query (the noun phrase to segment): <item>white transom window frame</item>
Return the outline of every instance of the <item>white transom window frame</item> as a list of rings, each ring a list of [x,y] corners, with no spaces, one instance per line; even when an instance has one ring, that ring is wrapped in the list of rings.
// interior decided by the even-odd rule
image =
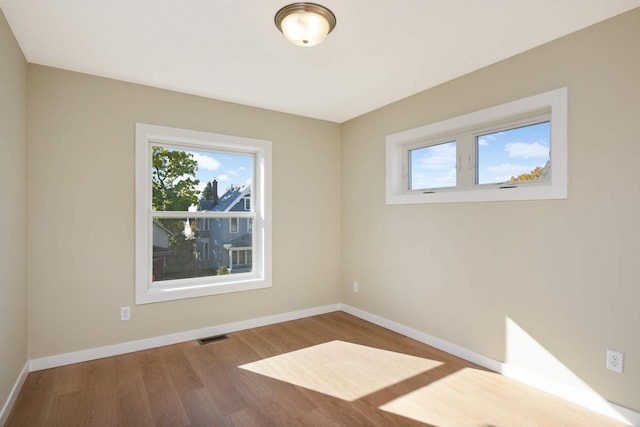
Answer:
[[[565,87],[438,122],[386,136],[386,204],[410,204],[526,200],[567,199],[567,136],[568,132],[567,119],[567,88]],[[498,184],[475,184],[471,177],[475,178],[477,164],[475,150],[475,144],[471,141],[457,141],[457,147],[462,142],[467,147],[461,157],[459,148],[456,157],[458,171],[462,171],[463,182],[454,187],[439,188],[434,191],[409,190],[408,181],[409,177],[408,156],[409,150],[439,143],[457,140],[461,135],[474,136],[493,129],[505,129],[546,120],[550,120],[551,154],[551,179],[539,182],[518,183],[514,186]]]
[[[272,286],[272,204],[271,200],[272,186],[272,154],[271,141],[140,123],[135,124],[136,141],[135,150],[136,155],[135,246],[136,261],[135,284],[136,304],[142,304],[266,288]],[[153,211],[151,203],[152,147],[160,145],[178,148],[207,150],[249,154],[254,156],[254,180],[252,185],[253,201],[253,212],[192,212],[161,214],[168,217],[211,218],[249,217],[253,219],[253,267],[251,272],[228,275],[202,277],[154,282],[152,278],[152,217],[158,216],[158,212]]]

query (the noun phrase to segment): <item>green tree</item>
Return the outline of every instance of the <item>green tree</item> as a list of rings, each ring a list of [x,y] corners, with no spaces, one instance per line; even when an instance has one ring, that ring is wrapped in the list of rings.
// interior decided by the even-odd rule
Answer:
[[[192,154],[183,151],[154,147],[152,153],[152,206],[155,211],[182,211],[186,213],[192,204],[197,204],[199,192],[196,188],[200,181],[194,178],[198,165]],[[157,222],[171,232],[169,239],[169,249],[171,253],[166,260],[166,271],[168,279],[182,277],[197,276],[201,266],[200,257],[197,242],[191,233],[187,234],[188,227],[195,231],[197,221],[192,219],[186,228],[186,221],[178,219],[165,219],[155,218]]]
[[[213,196],[213,190],[212,183],[208,182],[205,187],[203,191],[202,190],[201,200],[212,200]]]
[[[510,180],[513,181],[531,181],[539,179],[541,175],[543,168],[541,167],[536,167],[529,173],[522,174],[516,177],[512,176]]]
[[[200,181],[194,178],[198,165],[192,154],[182,151],[174,151],[159,147],[153,147],[152,158],[152,181],[153,187],[152,204],[154,209],[160,211],[187,211],[190,205],[197,204],[199,192],[196,188]]]

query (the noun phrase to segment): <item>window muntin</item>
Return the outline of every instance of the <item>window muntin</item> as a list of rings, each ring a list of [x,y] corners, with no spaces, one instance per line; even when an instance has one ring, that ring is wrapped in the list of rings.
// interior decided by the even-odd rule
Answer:
[[[386,141],[386,204],[466,202],[512,200],[562,199],[567,197],[567,88],[563,88],[533,96],[387,136]],[[541,178],[533,181],[479,184],[477,137],[509,129],[513,129],[549,121],[550,155],[541,172]],[[457,154],[455,187],[416,189],[413,182],[410,151],[435,144],[431,141],[455,141]]]
[[[541,122],[484,133],[475,137],[477,157],[476,184],[496,184],[510,182],[522,182],[549,179],[550,173],[550,121]]]
[[[437,143],[408,150],[410,171],[408,185],[410,190],[443,188],[456,186],[456,141],[449,141],[451,142]]]
[[[233,246],[238,238],[228,235],[239,233],[239,222],[248,220],[235,217],[229,218],[229,231],[220,226],[210,230],[207,224],[221,212],[239,210],[245,211],[243,194],[247,192],[253,182],[253,154],[197,149],[187,149],[166,144],[151,144],[151,185],[152,189],[151,206],[152,213],[151,220],[163,227],[154,227],[154,233],[162,233],[169,230],[167,254],[163,256],[162,269],[158,269],[159,263],[154,263],[153,282],[201,277],[216,276],[218,268],[229,263],[224,256],[223,245]],[[226,181],[230,181],[231,177],[245,185],[236,185],[232,182],[222,194],[218,194],[218,185]],[[245,235],[242,240],[244,246],[252,247],[253,243],[252,235]],[[199,218],[191,218],[189,216],[175,217],[186,212],[198,212]],[[213,257],[208,256],[209,246],[214,249]],[[207,254],[201,253],[206,243]],[[251,265],[243,271],[251,271]]]
[[[271,143],[266,141],[149,125],[136,124],[136,304],[261,288],[270,286],[271,270],[270,190],[271,186]],[[230,262],[229,255],[236,249],[252,251],[251,262],[245,264],[243,269],[232,274],[220,274]],[[222,227],[222,221],[228,225],[232,217],[238,225],[251,221],[254,225],[252,232],[230,235],[229,227]],[[251,210],[245,210],[244,198],[250,198],[254,202]],[[232,176],[235,181],[226,183],[214,196],[212,191]]]

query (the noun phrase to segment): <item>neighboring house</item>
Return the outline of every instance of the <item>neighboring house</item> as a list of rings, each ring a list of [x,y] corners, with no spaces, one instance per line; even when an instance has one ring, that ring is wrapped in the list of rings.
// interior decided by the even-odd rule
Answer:
[[[172,233],[164,227],[153,220],[153,280],[163,280],[164,278],[166,266],[166,259],[169,254],[170,256],[169,245],[169,237]]]
[[[252,267],[252,220],[247,218],[213,218],[209,219],[199,219],[198,224],[198,239],[203,267],[216,269],[222,266],[228,268],[230,272],[241,272],[250,271]],[[242,212],[251,210],[251,185],[237,186],[231,186],[222,196],[218,197],[217,183],[214,179],[212,186],[213,192],[212,200],[201,200],[198,205],[198,211]]]

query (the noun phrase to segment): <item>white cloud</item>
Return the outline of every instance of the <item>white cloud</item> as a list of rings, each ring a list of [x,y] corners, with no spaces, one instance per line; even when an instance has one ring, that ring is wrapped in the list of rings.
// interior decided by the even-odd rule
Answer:
[[[483,182],[504,182],[510,180],[514,176],[518,176],[522,174],[529,173],[537,166],[523,165],[517,165],[506,163],[498,165],[487,167],[486,170],[491,176],[486,178]]]
[[[226,174],[219,174],[216,179],[220,182],[229,181],[231,181],[231,178]]]
[[[545,158],[549,156],[549,147],[546,146],[539,142],[529,143],[516,142],[514,143],[507,143],[505,146],[505,150],[511,158]]]
[[[200,182],[196,187],[197,191],[202,192],[205,188],[207,184],[208,183],[204,182],[200,181]]]
[[[494,141],[498,139],[498,136],[502,136],[506,132],[502,131],[500,132],[482,135],[478,137],[478,145],[481,146],[487,146],[491,145],[489,141]]]
[[[198,164],[198,168],[202,170],[215,171],[220,168],[221,164],[219,161],[211,157],[197,153],[191,152],[193,156],[194,160],[196,160]]]
[[[448,170],[444,170],[436,172],[430,171],[426,173],[422,173],[414,172],[411,177],[412,181],[411,184],[413,189],[426,188],[437,188],[450,186],[454,186],[456,183],[456,167]]]
[[[454,144],[442,144],[430,147],[429,147],[428,151],[430,155],[423,157],[416,166],[423,169],[432,170],[449,171],[452,167],[455,171],[456,161],[456,148]]]
[[[507,163],[494,166],[490,166],[486,168],[487,171],[494,174],[507,174],[518,175],[524,173],[528,173],[536,167],[534,166],[522,165],[518,165]]]

